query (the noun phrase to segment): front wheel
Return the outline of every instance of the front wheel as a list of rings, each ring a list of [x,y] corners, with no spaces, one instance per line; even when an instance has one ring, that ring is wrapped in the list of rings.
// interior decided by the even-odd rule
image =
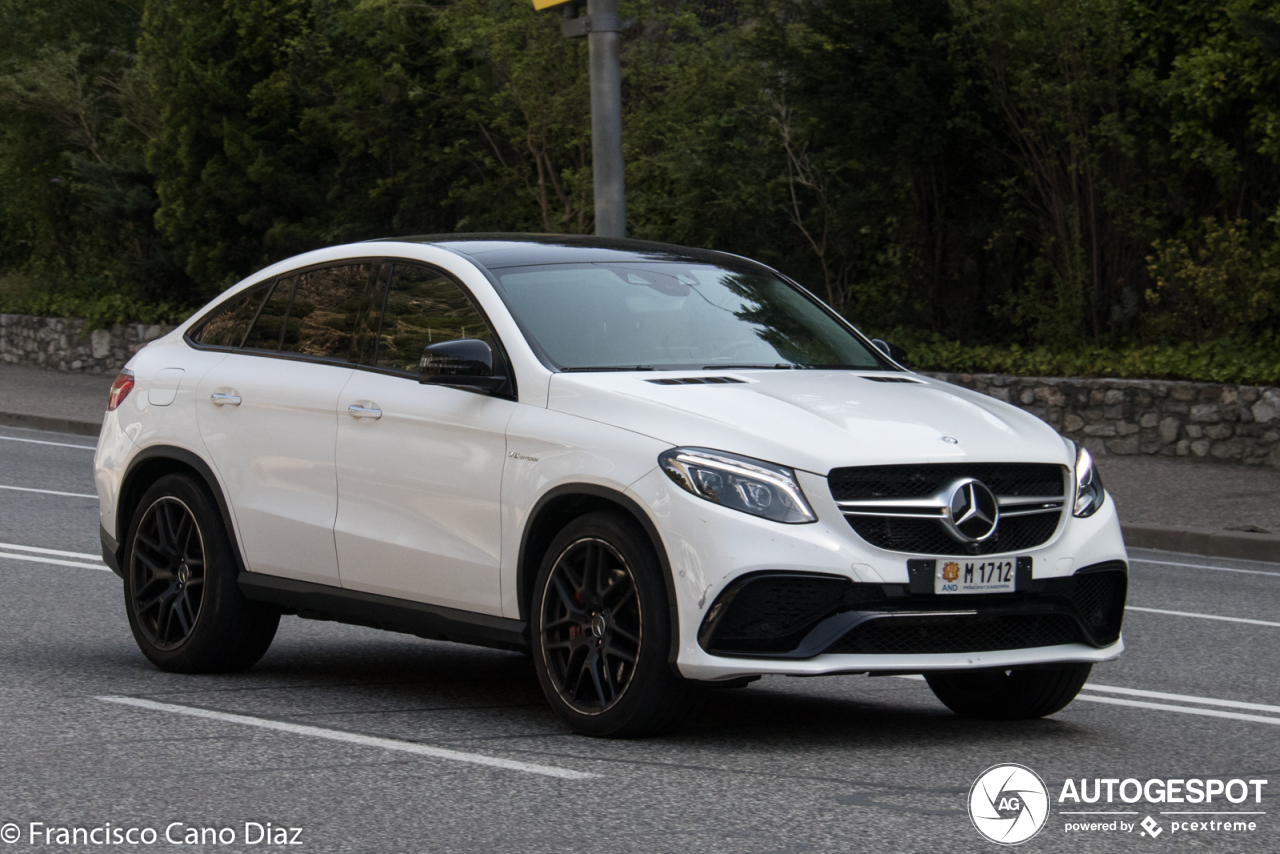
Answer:
[[[1092,664],[1065,664],[1043,669],[990,669],[927,673],[925,677],[934,694],[941,702],[958,715],[985,720],[1020,720],[1038,718],[1056,713],[1069,704],[1081,690],[1091,672]]]
[[[597,512],[575,519],[555,538],[547,552],[536,581],[531,609],[531,636],[535,666],[540,684],[554,710],[576,731],[592,736],[635,737],[657,734],[676,725],[689,710],[695,698],[692,684],[673,673],[668,661],[672,636],[667,593],[661,570],[649,540],[633,522],[617,513]]]
[[[217,507],[205,488],[187,475],[173,474],[161,478],[144,493],[127,533],[125,545],[125,604],[132,632],[141,651],[156,666],[171,673],[230,672],[248,668],[264,655],[275,634],[280,616],[276,608],[247,600],[239,590],[233,548]]]

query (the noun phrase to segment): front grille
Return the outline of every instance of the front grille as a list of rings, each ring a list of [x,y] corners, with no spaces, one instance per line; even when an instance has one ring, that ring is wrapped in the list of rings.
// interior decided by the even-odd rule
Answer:
[[[970,547],[960,543],[948,536],[939,520],[933,519],[846,515],[847,520],[856,533],[873,546],[892,551],[937,555],[983,555],[1026,550],[1042,544],[1051,537],[1059,522],[1060,513],[1044,513],[1034,515],[1005,517],[1000,520],[996,533],[988,540]]]
[[[879,617],[860,624],[830,647],[826,652],[838,654],[930,654],[984,652],[1078,643],[1082,639],[1076,622],[1066,615],[936,616]]]
[[[962,478],[973,478],[982,482],[998,496],[1062,496],[1064,492],[1064,467],[1051,464],[988,463],[870,466],[832,469],[828,477],[831,492],[836,501],[846,501],[891,498],[914,498],[932,495],[954,480]]]
[[[871,545],[891,551],[938,555],[984,555],[1033,549],[1049,540],[1059,525],[1066,500],[1066,467],[1050,464],[992,463],[956,463],[950,464],[874,466],[833,469],[828,476],[829,488],[853,530]],[[949,534],[942,517],[949,485],[967,477],[979,481],[992,491],[1000,505],[1000,520],[993,535],[979,543],[962,543]]]

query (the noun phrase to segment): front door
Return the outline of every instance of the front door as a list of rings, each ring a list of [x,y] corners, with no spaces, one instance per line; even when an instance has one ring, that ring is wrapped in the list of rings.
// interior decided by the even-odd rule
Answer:
[[[374,370],[356,370],[339,397],[336,459],[339,502],[334,535],[344,588],[496,615],[500,614],[501,480],[506,451],[505,429],[517,403],[501,397],[417,382],[417,364],[426,344],[457,338],[480,338],[499,349],[487,323],[460,285],[431,267],[396,263],[378,338]]]

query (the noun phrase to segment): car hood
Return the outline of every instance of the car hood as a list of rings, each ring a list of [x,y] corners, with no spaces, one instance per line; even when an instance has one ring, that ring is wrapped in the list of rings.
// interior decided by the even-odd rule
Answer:
[[[682,372],[557,373],[551,378],[547,408],[637,432],[677,446],[696,446],[728,451],[824,475],[834,467],[859,465],[975,461],[1072,463],[1067,446],[1054,430],[1038,418],[993,398],[916,374],[810,370],[772,370],[766,371]],[[713,377],[728,381],[676,385],[671,380]]]

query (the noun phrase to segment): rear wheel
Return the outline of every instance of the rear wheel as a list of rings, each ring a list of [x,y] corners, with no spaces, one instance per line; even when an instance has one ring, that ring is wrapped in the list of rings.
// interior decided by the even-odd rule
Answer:
[[[239,590],[232,546],[215,503],[203,486],[186,475],[172,474],[159,479],[142,497],[127,534],[125,548],[125,604],[131,628],[142,653],[159,668],[173,672],[227,672],[245,669],[259,660],[269,647],[278,625],[279,611],[273,607],[248,601]]]
[[[925,678],[938,699],[956,714],[973,718],[991,720],[1017,720],[1038,718],[1058,712],[1074,699],[1085,683],[1091,671],[1092,664],[1069,664],[1049,669],[988,669],[964,671],[927,673]]]
[[[578,732],[592,736],[635,737],[656,734],[674,726],[686,715],[695,700],[694,685],[674,674],[668,662],[671,634],[666,587],[651,543],[632,521],[616,513],[598,512],[575,519],[552,541],[537,578],[531,611],[533,658],[540,683],[553,709]]]

